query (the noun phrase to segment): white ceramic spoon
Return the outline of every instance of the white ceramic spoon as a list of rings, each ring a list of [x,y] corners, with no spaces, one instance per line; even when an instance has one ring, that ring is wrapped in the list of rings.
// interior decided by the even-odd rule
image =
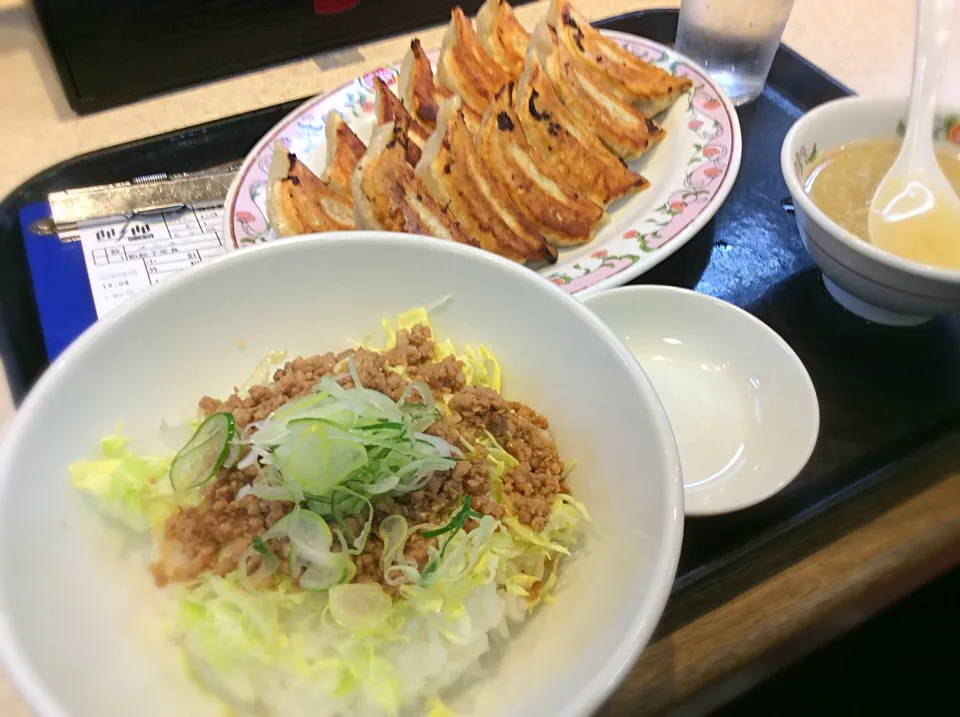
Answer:
[[[904,141],[897,159],[880,184],[872,199],[868,225],[870,240],[879,247],[905,258],[931,265],[960,270],[960,201],[937,163],[932,135],[938,92],[948,55],[955,0],[917,0],[917,28],[913,76]]]

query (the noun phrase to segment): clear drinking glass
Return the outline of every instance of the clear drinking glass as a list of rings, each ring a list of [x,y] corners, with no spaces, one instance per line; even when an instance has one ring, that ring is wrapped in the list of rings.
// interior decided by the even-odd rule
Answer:
[[[790,13],[795,0],[682,0],[676,44],[676,49],[705,68],[713,79],[727,94],[736,106],[753,100],[761,93]]]

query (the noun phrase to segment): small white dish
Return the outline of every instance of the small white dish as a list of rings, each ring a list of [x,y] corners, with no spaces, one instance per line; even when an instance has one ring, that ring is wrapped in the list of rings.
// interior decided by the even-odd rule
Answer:
[[[819,407],[814,386],[800,359],[787,343],[763,322],[729,303],[685,289],[662,286],[631,286],[604,292],[586,299],[585,304],[618,335],[638,360],[659,395],[672,426],[681,457],[686,515],[721,514],[754,505],[778,492],[798,475],[813,452],[819,429]]]
[[[907,99],[853,96],[827,102],[802,116],[787,133],[781,150],[781,170],[795,206],[795,218],[805,247],[822,272],[826,289],[840,305],[864,319],[891,326],[909,326],[923,323],[938,315],[960,312],[960,272],[921,264],[889,253],[843,229],[815,205],[804,191],[803,183],[810,166],[816,163],[823,152],[857,140],[896,139],[905,118]],[[960,107],[940,106],[933,133],[939,147],[956,152],[960,139]]]

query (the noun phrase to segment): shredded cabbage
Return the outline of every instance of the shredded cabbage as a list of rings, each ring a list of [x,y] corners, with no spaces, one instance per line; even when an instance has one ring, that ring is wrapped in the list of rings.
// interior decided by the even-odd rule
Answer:
[[[289,583],[282,583],[277,590],[250,592],[244,588],[236,572],[220,578],[207,573],[197,585],[181,589],[176,632],[189,652],[215,669],[221,685],[228,685],[233,697],[267,701],[276,689],[288,690],[306,680],[325,686],[341,703],[344,714],[394,714],[421,694],[427,686],[443,685],[450,662],[488,647],[487,633],[498,628],[508,633],[507,623],[521,621],[539,602],[548,601],[555,585],[559,545],[572,545],[577,516],[586,515],[576,500],[558,496],[545,532],[540,536],[484,516],[472,532],[460,530],[450,538],[449,546],[428,584],[404,583],[400,588],[403,600],[391,600],[377,585],[342,584],[323,592],[295,591]],[[452,715],[438,700],[427,714]]]
[[[389,516],[378,525],[381,571],[400,599],[391,599],[379,585],[351,583],[356,569],[349,556],[361,553],[372,528],[374,499],[419,489],[434,472],[451,468],[457,459],[473,457],[478,446],[454,446],[423,432],[446,410],[425,385],[415,382],[397,403],[362,387],[351,361],[343,375],[352,374],[357,387],[346,390],[330,377],[321,381],[312,395],[289,402],[237,440],[263,465],[262,478],[245,490],[267,500],[293,500],[298,507],[253,542],[241,558],[239,569],[222,577],[207,571],[192,583],[173,586],[172,635],[182,644],[192,676],[240,714],[261,715],[393,715],[428,696],[423,711],[428,717],[450,717],[453,713],[436,696],[489,649],[491,632],[509,636],[509,624],[523,620],[541,602],[551,602],[561,558],[571,553],[588,512],[581,502],[566,494],[555,498],[545,529],[538,533],[509,514],[502,520],[471,511],[469,496],[442,526],[410,526],[402,516]],[[171,457],[136,457],[119,434],[103,439],[100,459],[76,463],[69,468],[74,485],[98,498],[104,510],[138,531],[162,525],[178,506],[197,499],[197,495],[175,495],[167,478]],[[468,347],[460,354],[447,338],[434,344],[436,361],[452,355],[464,363],[467,383],[501,391],[501,367],[486,347]],[[518,461],[489,432],[476,439],[486,455],[494,499],[503,503],[502,478]],[[396,330],[429,323],[425,309],[416,309],[384,323],[387,350],[396,345]],[[403,551],[409,538],[414,534],[437,539],[422,570]],[[351,515],[366,521],[358,535],[352,535],[343,519]],[[286,539],[289,553],[282,558],[269,547],[273,539]]]
[[[122,522],[134,531],[144,532],[161,523],[174,513],[180,501],[174,493],[167,477],[172,456],[137,456],[128,449],[128,440],[121,435],[115,434],[102,439],[100,446],[100,456],[94,460],[76,462],[69,466],[69,474],[72,484],[80,490],[94,496],[103,512]]]
[[[500,365],[491,352],[483,345],[476,347],[465,345],[463,353],[458,353],[450,338],[440,339],[434,332],[434,360],[441,361],[450,355],[464,364],[464,374],[468,385],[489,387],[499,393],[501,389],[502,377]],[[395,330],[387,317],[382,320],[382,325],[387,336],[385,350],[393,349],[396,344],[396,330],[409,330],[419,324],[431,326],[427,311],[421,307],[398,315]],[[369,341],[366,346],[370,347]]]
[[[454,717],[454,713],[436,696],[433,696],[427,700],[426,705],[427,708],[426,717]]]

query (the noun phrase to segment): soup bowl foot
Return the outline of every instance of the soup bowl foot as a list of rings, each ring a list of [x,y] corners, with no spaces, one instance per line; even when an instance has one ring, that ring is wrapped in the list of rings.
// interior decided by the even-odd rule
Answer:
[[[903,327],[915,326],[925,323],[933,318],[932,316],[919,316],[892,311],[868,303],[844,290],[826,276],[822,274],[822,280],[827,291],[834,300],[841,306],[859,317],[875,323],[892,326]]]

